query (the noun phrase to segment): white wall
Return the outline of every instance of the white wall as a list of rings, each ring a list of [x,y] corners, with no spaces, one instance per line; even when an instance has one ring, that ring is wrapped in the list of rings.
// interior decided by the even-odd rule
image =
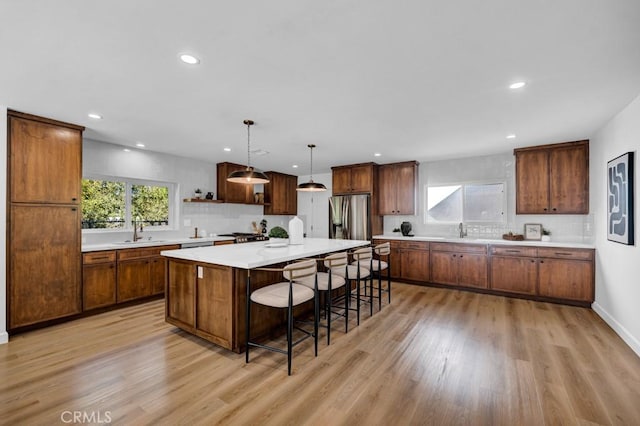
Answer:
[[[634,152],[636,171],[638,166],[638,149],[640,145],[640,95],[630,105],[617,115],[591,139],[591,207],[595,217],[596,271],[596,298],[593,308],[632,348],[640,356],[640,284],[638,278],[640,274],[640,250],[638,238],[638,183],[638,172],[635,173],[635,246],[628,246],[607,240],[606,211],[607,177],[607,162],[629,151]]]
[[[593,242],[593,215],[515,215],[515,158],[512,152],[501,154],[431,162],[427,161],[420,161],[419,172],[418,205],[418,214],[414,216],[385,216],[384,225],[385,234],[390,233],[404,221],[411,221],[414,234],[441,236],[457,236],[459,231],[458,225],[436,225],[424,223],[425,186],[429,185],[465,183],[470,182],[505,182],[507,194],[506,222],[499,225],[466,225],[469,237],[486,238],[500,238],[506,232],[523,233],[525,223],[540,223],[552,232],[552,240],[557,241],[584,242],[588,243]]]
[[[0,247],[2,247],[2,255],[0,255],[0,344],[8,342],[8,335],[6,331],[6,242],[6,213],[7,163],[7,147],[6,143],[7,139],[7,108],[0,104],[0,199]]]
[[[178,187],[178,212],[177,229],[170,231],[145,231],[144,236],[151,236],[156,239],[189,236],[193,235],[195,227],[208,233],[252,232],[251,222],[260,222],[263,218],[267,219],[269,229],[277,225],[287,228],[290,216],[266,216],[262,214],[263,207],[250,205],[230,204],[183,203],[181,199],[193,197],[194,189],[199,188],[205,192],[213,192],[216,197],[216,163],[225,160],[221,157],[210,162],[202,161],[144,150],[130,149],[129,153],[124,151],[122,146],[85,139],[83,145],[83,175],[121,176],[129,178],[144,179],[176,183]],[[131,237],[130,232],[97,232],[84,230],[83,235],[83,243],[95,243],[124,240]],[[191,225],[185,225],[186,220]]]

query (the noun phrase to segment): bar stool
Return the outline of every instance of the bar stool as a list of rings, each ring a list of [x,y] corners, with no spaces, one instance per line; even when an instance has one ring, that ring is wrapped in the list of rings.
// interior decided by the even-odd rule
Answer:
[[[346,269],[348,262],[348,257],[346,252],[342,252],[329,255],[323,259],[316,259],[323,262],[327,272],[316,272],[318,292],[325,292],[325,299],[324,308],[327,321],[326,325],[320,324],[320,326],[327,328],[327,345],[330,345],[331,329],[332,316],[337,313],[333,311],[333,291],[343,287],[346,283],[344,276],[338,275],[335,271]],[[347,297],[344,297],[345,302],[344,309],[344,313],[338,315],[345,317],[345,333],[348,332],[349,310]],[[315,283],[312,277],[306,277],[295,281],[310,288],[314,288]]]
[[[336,269],[334,273],[341,276],[350,282],[347,286],[347,293],[346,297],[347,301],[347,307],[350,308],[351,296],[351,283],[356,281],[356,296],[357,302],[356,306],[357,318],[357,325],[359,325],[360,319],[360,304],[361,300],[360,285],[362,280],[364,280],[366,286],[367,279],[370,278],[370,268],[365,268],[363,263],[369,262],[372,257],[372,250],[370,246],[352,251],[351,255],[354,261],[343,269]]]
[[[372,272],[378,277],[378,292],[379,310],[381,309],[382,303],[382,292],[388,293],[388,303],[391,304],[391,283],[390,262],[391,264],[390,255],[391,251],[389,242],[385,242],[377,245],[373,249],[374,253],[374,257],[371,264]],[[386,281],[387,279],[387,285],[386,289],[382,288],[382,271],[386,270],[387,272]]]
[[[246,353],[245,362],[249,363],[249,353],[250,347],[257,347],[287,355],[288,375],[291,375],[292,357],[292,348],[310,337],[314,337],[314,346],[315,356],[317,356],[318,340],[318,308],[317,266],[315,260],[306,260],[293,263],[282,268],[256,268],[256,270],[282,272],[284,277],[287,281],[265,286],[252,292],[249,275],[247,279],[246,332]],[[287,350],[253,342],[250,337],[251,313],[251,302],[278,309],[287,308]],[[314,300],[314,332],[309,332],[298,327],[294,327],[306,335],[293,343],[293,337],[294,321],[293,308],[312,299]],[[300,279],[311,279],[314,283],[314,289],[294,282]]]
[[[369,300],[362,300],[360,296],[360,287],[358,283],[358,296],[357,296],[359,303],[362,301],[370,305],[370,316],[373,316],[373,277],[372,272],[373,252],[371,247],[367,247],[358,249],[353,252],[353,261],[350,266],[358,267],[366,270],[367,272],[366,276],[369,280],[369,288],[367,289],[367,281],[365,278],[365,296],[369,295]]]

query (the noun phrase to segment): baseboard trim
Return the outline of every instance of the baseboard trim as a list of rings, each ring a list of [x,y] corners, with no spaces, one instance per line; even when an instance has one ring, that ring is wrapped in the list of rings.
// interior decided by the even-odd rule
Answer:
[[[628,332],[626,328],[622,325],[603,308],[596,301],[592,305],[592,309],[613,329],[634,352],[640,357],[640,341]]]
[[[0,332],[0,344],[3,344],[8,343],[9,337],[8,333],[6,332]]]

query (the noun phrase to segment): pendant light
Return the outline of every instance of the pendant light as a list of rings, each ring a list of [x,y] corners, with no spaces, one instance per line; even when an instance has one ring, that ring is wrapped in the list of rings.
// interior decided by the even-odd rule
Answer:
[[[257,171],[250,165],[250,126],[254,124],[254,121],[246,119],[242,122],[247,126],[247,166],[245,170],[241,170],[235,171],[229,174],[227,181],[236,183],[247,184],[264,184],[269,182],[269,179],[263,172]]]
[[[317,183],[313,181],[313,156],[312,151],[317,146],[313,144],[309,144],[311,161],[310,162],[310,178],[309,182],[304,183],[297,185],[297,191],[314,192],[326,191],[328,189],[321,183]]]

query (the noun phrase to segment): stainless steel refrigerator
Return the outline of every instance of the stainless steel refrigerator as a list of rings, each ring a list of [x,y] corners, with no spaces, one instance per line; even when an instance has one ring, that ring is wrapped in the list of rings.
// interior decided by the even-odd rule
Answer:
[[[371,202],[370,195],[363,195],[334,196],[329,198],[329,238],[334,239],[346,239],[371,240]]]

